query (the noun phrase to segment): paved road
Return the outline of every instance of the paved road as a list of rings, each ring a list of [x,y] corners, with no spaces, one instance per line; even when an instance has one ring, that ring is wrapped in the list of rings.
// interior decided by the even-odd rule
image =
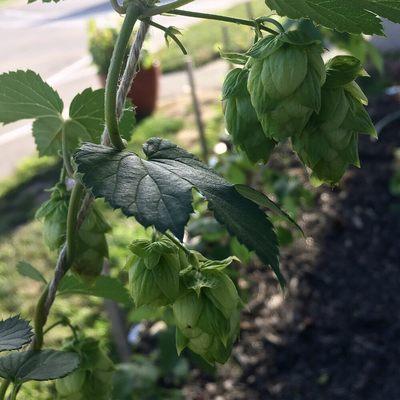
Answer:
[[[108,23],[114,18],[119,19],[112,11],[107,0],[66,0],[56,4],[39,2],[29,5],[23,0],[17,0],[0,8],[0,72],[19,69],[31,69],[37,72],[57,89],[67,106],[76,93],[89,86],[98,87],[99,83],[87,51],[87,23],[90,18],[94,18],[100,23]],[[0,178],[10,174],[20,159],[34,153],[34,144],[30,134],[30,123],[22,122],[0,127]],[[200,11],[208,11],[225,8],[246,0],[198,0],[185,8]],[[164,98],[173,95],[184,89],[184,77],[178,74],[174,74],[162,80],[161,96]],[[184,27],[196,20],[175,16],[177,17],[158,17],[158,22],[168,25]],[[217,65],[204,69],[199,72],[219,83],[221,73],[216,72]],[[155,49],[163,45],[164,41],[162,33],[154,31],[151,34],[151,47]],[[176,89],[171,94],[171,87]]]

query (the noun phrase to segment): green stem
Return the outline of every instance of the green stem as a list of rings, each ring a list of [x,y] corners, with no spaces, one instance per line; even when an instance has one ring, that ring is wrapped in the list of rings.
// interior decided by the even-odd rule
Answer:
[[[69,154],[67,142],[67,135],[66,128],[69,121],[65,121],[63,125],[62,132],[62,153],[64,165],[65,169],[70,177],[73,177],[74,173],[73,166],[72,168],[71,161],[70,154]]]
[[[170,3],[166,4],[162,6],[154,7],[150,9],[144,13],[144,16],[149,17],[160,14],[165,13],[171,12],[177,8],[181,7],[194,1],[195,0],[177,0]]]
[[[75,240],[77,216],[79,212],[83,193],[84,193],[84,188],[82,184],[78,182],[76,182],[70,198],[67,220],[67,260],[65,269],[63,272],[65,273],[71,265],[73,261],[75,253],[75,246],[76,242]],[[39,299],[35,309],[34,326],[35,336],[32,345],[32,350],[40,350],[43,345],[44,329],[48,316],[46,309],[46,303],[48,298],[50,285],[47,285]]]
[[[149,24],[154,27],[161,30],[161,31],[165,32],[165,35],[169,36],[178,46],[181,50],[184,55],[186,55],[188,54],[186,49],[182,43],[177,37],[171,30],[171,29],[165,27],[153,21],[149,20]]]
[[[64,184],[65,184],[66,176],[67,173],[64,164],[61,169],[59,180],[59,183]]]
[[[120,5],[118,1],[119,0],[110,0],[111,5],[112,7],[116,12],[120,14],[124,14],[126,11],[125,7]]]
[[[69,327],[73,335],[75,340],[79,339],[76,331],[77,330],[75,326],[72,325],[68,318],[64,318],[60,320],[51,325],[45,330],[44,331],[44,335],[45,335],[52,330],[58,326],[60,326],[60,325]]]
[[[126,51],[134,26],[140,15],[141,11],[140,7],[132,1],[128,6],[123,24],[114,49],[106,82],[105,105],[105,119],[111,143],[116,149],[121,150],[125,147],[119,132],[119,125],[117,113],[117,96],[118,84],[122,67],[125,59]]]
[[[163,234],[168,238],[184,251],[186,254],[186,255],[190,256],[191,254],[190,250],[185,247],[184,244],[183,244],[174,236],[167,232]]]
[[[8,380],[4,380],[1,385],[0,388],[0,400],[4,400],[6,395],[7,390],[10,384],[10,381]]]
[[[11,395],[10,396],[10,400],[16,400],[19,389],[20,386],[16,384],[14,384]]]
[[[35,312],[34,323],[34,329],[35,335],[34,339],[32,343],[32,350],[38,351],[42,348],[43,344],[43,329],[47,319],[47,315],[45,313],[45,305],[47,298],[49,290],[49,285],[46,286],[41,295],[36,306]]]
[[[257,23],[256,21],[249,20],[238,18],[231,17],[212,14],[202,13],[183,10],[174,10],[169,12],[172,14],[179,15],[189,17],[196,18],[213,20],[242,25],[253,27],[255,27]],[[274,30],[267,27],[261,25],[259,29],[266,31],[275,35],[280,34]]]
[[[67,232],[66,236],[67,250],[67,266],[69,267],[72,263],[74,259],[75,255],[76,240],[76,227],[77,219],[84,191],[84,187],[81,183],[77,181],[72,191],[69,206],[67,220]]]

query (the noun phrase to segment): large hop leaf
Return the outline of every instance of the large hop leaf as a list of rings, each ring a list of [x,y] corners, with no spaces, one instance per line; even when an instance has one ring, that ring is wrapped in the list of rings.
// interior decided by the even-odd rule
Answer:
[[[15,350],[19,349],[30,342],[33,335],[32,330],[28,322],[20,318],[21,317],[17,316],[4,320],[0,321],[0,352],[4,351]]]
[[[273,268],[282,286],[284,281],[279,270],[278,252],[276,236],[272,225],[267,217],[256,204],[239,194],[235,187],[189,153],[168,141],[153,137],[143,147],[148,159],[143,159],[132,153],[125,151],[120,152],[114,149],[92,144],[86,144],[76,153],[75,158],[84,183],[90,188],[96,197],[103,197],[115,208],[120,208],[128,216],[134,216],[144,227],[153,226],[161,232],[172,231],[178,238],[183,239],[184,230],[192,211],[192,189],[197,189],[207,200],[217,219],[226,226],[230,233],[250,249],[255,251],[262,260]]]
[[[305,18],[309,18],[320,24],[343,32],[373,34],[383,34],[382,25],[378,15],[396,22],[400,22],[400,2],[396,0],[292,0],[266,0],[266,4],[271,8],[277,11],[279,15],[287,16],[294,19]]]
[[[250,95],[247,88],[248,70],[236,68],[227,75],[223,88],[224,110],[226,126],[227,130],[232,137],[233,143],[245,152],[247,156],[252,162],[256,162],[260,160],[267,161],[276,144],[274,140],[267,138],[257,117],[257,115],[251,103]]]
[[[281,140],[300,132],[308,122],[313,112],[318,112],[321,105],[321,87],[325,80],[325,69],[321,56],[322,48],[318,41],[310,39],[300,31],[296,30],[275,36],[268,36],[256,43],[248,53],[251,57],[251,68],[248,81],[248,87],[251,97],[251,101],[257,113],[258,118],[267,136],[276,140]]]
[[[293,138],[294,147],[304,163],[311,168],[315,177],[322,181],[332,184],[338,183],[349,165],[359,166],[358,145],[358,133],[365,133],[376,137],[376,132],[372,122],[363,105],[366,101],[366,97],[353,79],[364,73],[359,62],[356,69],[357,59],[347,57],[337,57],[327,64],[328,79],[322,91],[322,106],[319,114],[315,114],[301,134]],[[348,68],[343,67],[347,64]]]

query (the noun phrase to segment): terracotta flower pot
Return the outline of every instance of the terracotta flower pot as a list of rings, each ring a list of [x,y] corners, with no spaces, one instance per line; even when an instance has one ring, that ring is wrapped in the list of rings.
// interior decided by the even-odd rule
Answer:
[[[158,64],[153,64],[153,66],[149,68],[139,70],[136,76],[131,89],[128,95],[128,97],[136,107],[136,116],[138,120],[142,119],[151,115],[155,110],[158,97],[160,73],[160,68]],[[99,75],[102,85],[105,86],[106,79],[106,75]]]

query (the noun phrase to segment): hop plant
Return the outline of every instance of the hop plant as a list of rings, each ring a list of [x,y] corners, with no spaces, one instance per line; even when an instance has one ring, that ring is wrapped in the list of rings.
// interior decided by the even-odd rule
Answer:
[[[104,261],[108,256],[108,246],[105,233],[106,234],[111,228],[95,205],[93,206],[89,214],[83,223],[77,235],[76,255],[72,267],[73,271],[83,278],[90,281],[99,276],[102,270]]]
[[[41,206],[36,213],[36,218],[43,221],[43,236],[46,244],[50,250],[56,250],[61,247],[65,240],[66,223],[68,211],[69,194],[64,184],[59,182],[51,191],[51,198]]]
[[[249,71],[246,69],[236,68],[229,72],[225,80],[223,87],[223,103],[224,113],[227,131],[232,137],[234,144],[245,152],[250,161],[254,162],[263,161],[267,161],[275,146],[276,142],[265,135],[254,108],[251,102],[250,94],[247,88],[247,83]]]
[[[156,307],[164,306],[172,304],[179,295],[180,289],[179,274],[182,269],[186,268],[187,264],[187,258],[181,249],[170,240],[165,237],[157,241],[140,240],[133,242],[130,246],[130,250],[134,254],[129,260],[127,266],[129,270],[129,285],[131,294],[137,307],[148,305]]]
[[[64,346],[65,350],[76,352],[80,357],[80,365],[78,369],[66,377],[56,381],[56,389],[58,396],[58,400],[109,400],[111,396],[112,386],[112,381],[114,373],[114,365],[102,348],[99,342],[93,339],[86,338],[81,340],[74,340],[70,343]]]
[[[310,38],[300,30],[294,30],[274,36],[268,36],[258,41],[249,51],[250,61],[250,71],[248,81],[248,87],[251,97],[251,101],[256,111],[258,118],[267,137],[280,141],[301,132],[309,120],[313,112],[319,113],[321,105],[321,88],[325,81],[325,69],[321,54],[323,50],[320,42]]]
[[[219,262],[208,260],[194,256],[198,258],[190,263],[195,265],[194,269],[189,268],[183,275],[185,290],[183,295],[173,304],[173,312],[177,326],[176,333],[176,342],[178,354],[187,347],[202,357],[211,364],[226,362],[230,356],[233,344],[236,339],[239,330],[240,308],[241,302],[234,283],[223,270],[232,262],[232,258]]]
[[[368,113],[364,107],[367,103],[367,98],[354,80],[359,76],[366,75],[359,60],[350,56],[339,56],[334,58],[326,64],[327,79],[322,91],[322,106],[320,112],[313,116],[301,134],[294,137],[293,142],[294,148],[303,162],[312,169],[314,177],[321,181],[334,184],[340,180],[349,165],[360,166],[358,151],[358,133],[364,133],[376,137],[376,131]]]

